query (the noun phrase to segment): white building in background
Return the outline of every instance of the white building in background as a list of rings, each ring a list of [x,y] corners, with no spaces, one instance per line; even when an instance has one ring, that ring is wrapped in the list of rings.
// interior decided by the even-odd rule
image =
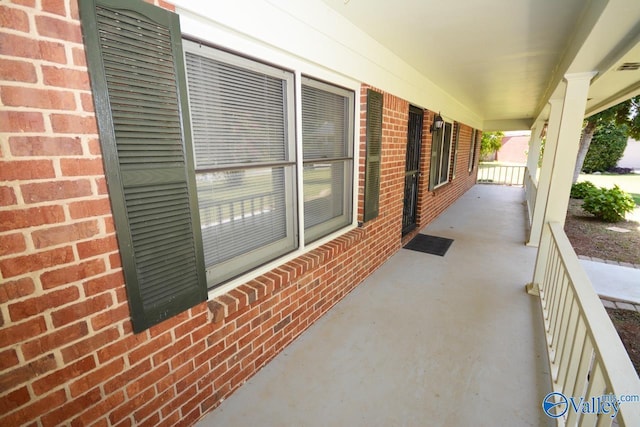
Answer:
[[[617,166],[623,168],[633,168],[636,172],[640,172],[640,141],[635,140],[630,138],[622,158],[618,162]]]

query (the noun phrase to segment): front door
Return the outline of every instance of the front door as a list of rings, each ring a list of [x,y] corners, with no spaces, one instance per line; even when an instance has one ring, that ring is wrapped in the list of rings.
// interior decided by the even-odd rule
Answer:
[[[410,106],[408,128],[408,136],[406,157],[404,203],[403,213],[402,236],[415,229],[416,225],[417,206],[418,196],[418,187],[420,160],[420,152],[422,136],[423,120],[423,110],[414,106]]]

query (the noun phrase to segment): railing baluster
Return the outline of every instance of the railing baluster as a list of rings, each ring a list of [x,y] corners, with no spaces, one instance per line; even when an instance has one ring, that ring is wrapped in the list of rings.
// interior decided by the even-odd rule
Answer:
[[[546,268],[540,288],[540,302],[544,317],[550,371],[554,391],[561,392],[570,400],[568,409],[562,420],[558,419],[558,425],[583,426],[610,426],[612,422],[611,414],[598,414],[593,409],[593,399],[599,399],[608,392],[619,398],[619,393],[634,393],[640,390],[640,382],[621,342],[586,274],[582,268],[560,224],[556,223],[546,223],[544,232],[550,232],[548,257],[545,261]],[[615,422],[620,425],[633,426],[640,425],[640,408],[636,405],[621,405]],[[591,406],[591,410],[582,413],[580,403],[581,398]],[[526,177],[528,186],[530,178]]]

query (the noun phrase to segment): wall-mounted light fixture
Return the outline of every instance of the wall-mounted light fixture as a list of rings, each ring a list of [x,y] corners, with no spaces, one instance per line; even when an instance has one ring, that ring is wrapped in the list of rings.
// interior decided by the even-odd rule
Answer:
[[[444,121],[439,112],[435,117],[430,129],[431,133],[432,133],[440,129],[441,129],[444,124]]]

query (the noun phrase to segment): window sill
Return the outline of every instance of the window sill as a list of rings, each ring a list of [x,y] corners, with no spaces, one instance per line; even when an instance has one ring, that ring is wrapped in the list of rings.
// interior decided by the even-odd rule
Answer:
[[[305,249],[294,253],[275,262],[256,270],[208,292],[208,306],[213,318],[214,323],[220,322],[229,316],[254,302],[270,296],[299,279],[308,272],[312,271],[327,262],[334,256],[345,251],[350,247],[362,241],[366,234],[365,230],[351,226],[324,243],[319,242],[318,246]]]

